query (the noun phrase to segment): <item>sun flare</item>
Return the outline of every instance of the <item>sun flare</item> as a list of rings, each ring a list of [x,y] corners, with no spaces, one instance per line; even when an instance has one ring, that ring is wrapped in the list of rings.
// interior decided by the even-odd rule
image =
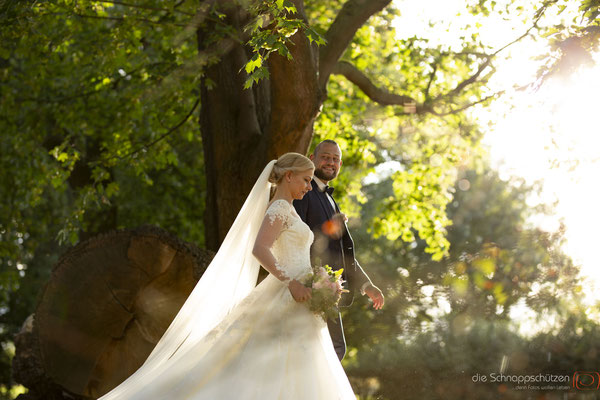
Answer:
[[[600,294],[594,290],[600,286],[600,274],[596,252],[597,243],[595,231],[600,224],[600,213],[597,201],[599,197],[598,177],[600,170],[600,130],[598,126],[597,94],[600,90],[600,63],[592,68],[583,68],[571,77],[552,79],[538,91],[514,93],[510,110],[505,110],[505,115],[499,118],[486,137],[493,158],[502,164],[501,168],[505,174],[523,176],[530,182],[543,179],[544,187],[540,201],[546,203],[557,202],[555,218],[546,218],[535,222],[549,230],[557,229],[560,219],[566,227],[566,251],[581,268],[586,296],[589,303],[600,300]]]
[[[531,183],[542,180],[545,188],[539,198],[529,200],[533,205],[537,202],[556,203],[556,216],[535,219],[530,222],[550,231],[558,229],[561,220],[566,228],[566,251],[580,267],[588,303],[600,301],[600,274],[596,252],[596,230],[600,224],[598,177],[600,173],[600,130],[598,122],[598,95],[600,88],[600,53],[593,55],[596,67],[583,67],[576,73],[567,77],[548,79],[538,91],[512,89],[535,81],[540,62],[534,60],[535,56],[549,52],[545,42],[527,38],[506,49],[496,61],[496,71],[489,85],[490,93],[505,91],[506,95],[489,107],[475,107],[471,114],[483,126],[489,125],[483,142],[489,146],[492,161],[503,177],[521,176]],[[464,3],[440,0],[425,0],[416,7],[402,1],[402,24],[397,26],[399,38],[414,35],[427,38],[431,44],[460,48],[460,27],[467,25],[469,17],[461,12]],[[477,31],[485,42],[499,49],[523,33],[525,28],[519,19],[499,18],[494,20],[487,17]],[[547,24],[561,24],[561,18],[573,18],[578,15],[577,2],[568,5],[563,12],[549,17]],[[425,21],[419,11],[425,3],[430,11]],[[447,29],[447,35],[439,36],[433,27]]]

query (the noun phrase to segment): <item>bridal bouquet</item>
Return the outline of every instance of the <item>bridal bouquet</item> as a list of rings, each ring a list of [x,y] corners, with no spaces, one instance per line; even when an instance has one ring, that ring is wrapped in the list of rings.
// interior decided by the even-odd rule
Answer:
[[[313,272],[307,285],[312,289],[312,297],[309,303],[309,309],[315,313],[321,315],[324,320],[337,318],[338,313],[338,305],[342,293],[349,291],[342,288],[342,276],[343,268],[335,271],[328,265],[323,266],[313,266]]]

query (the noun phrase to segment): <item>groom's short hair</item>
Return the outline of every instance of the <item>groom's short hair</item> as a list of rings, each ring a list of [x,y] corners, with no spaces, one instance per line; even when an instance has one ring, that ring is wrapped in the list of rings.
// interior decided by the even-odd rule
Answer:
[[[318,144],[313,151],[313,155],[315,155],[315,157],[320,149],[321,145],[326,144],[324,143],[331,144],[335,145],[339,147],[340,147],[338,143],[336,141],[329,139],[325,139]]]

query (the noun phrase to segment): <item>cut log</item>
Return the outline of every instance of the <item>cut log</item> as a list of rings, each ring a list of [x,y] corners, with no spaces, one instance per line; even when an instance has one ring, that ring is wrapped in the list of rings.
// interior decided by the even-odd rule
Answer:
[[[162,229],[154,227],[143,227],[135,230],[112,232],[94,237],[69,250],[58,261],[40,297],[29,338],[21,339],[33,341],[39,352],[39,364],[46,375],[43,379],[37,369],[35,378],[15,372],[15,378],[29,388],[31,392],[47,396],[48,382],[55,384],[76,397],[97,398],[119,384],[142,364],[171,322],[215,254],[201,250],[190,244],[183,242]],[[23,364],[31,365],[32,354],[22,343],[15,357],[15,364],[23,371]],[[36,382],[45,382],[44,387],[36,387]],[[27,362],[22,361],[25,356],[29,357]]]
[[[44,369],[41,363],[40,351],[38,337],[34,333],[34,316],[32,313],[24,323],[19,333],[16,335],[15,342],[16,353],[12,363],[12,369],[15,380],[30,389],[28,393],[22,394],[17,397],[18,400],[63,400],[66,398],[77,399],[76,396],[65,397],[64,389],[59,385],[53,382]]]

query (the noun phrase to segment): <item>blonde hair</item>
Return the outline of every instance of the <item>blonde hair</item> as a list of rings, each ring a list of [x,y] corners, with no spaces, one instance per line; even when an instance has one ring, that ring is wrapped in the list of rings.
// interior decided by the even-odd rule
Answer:
[[[297,172],[309,170],[314,170],[315,166],[311,160],[305,156],[301,154],[293,152],[289,152],[284,154],[278,158],[276,162],[273,166],[273,168],[268,181],[276,185],[276,184],[280,183],[286,172],[290,171],[293,172]]]

